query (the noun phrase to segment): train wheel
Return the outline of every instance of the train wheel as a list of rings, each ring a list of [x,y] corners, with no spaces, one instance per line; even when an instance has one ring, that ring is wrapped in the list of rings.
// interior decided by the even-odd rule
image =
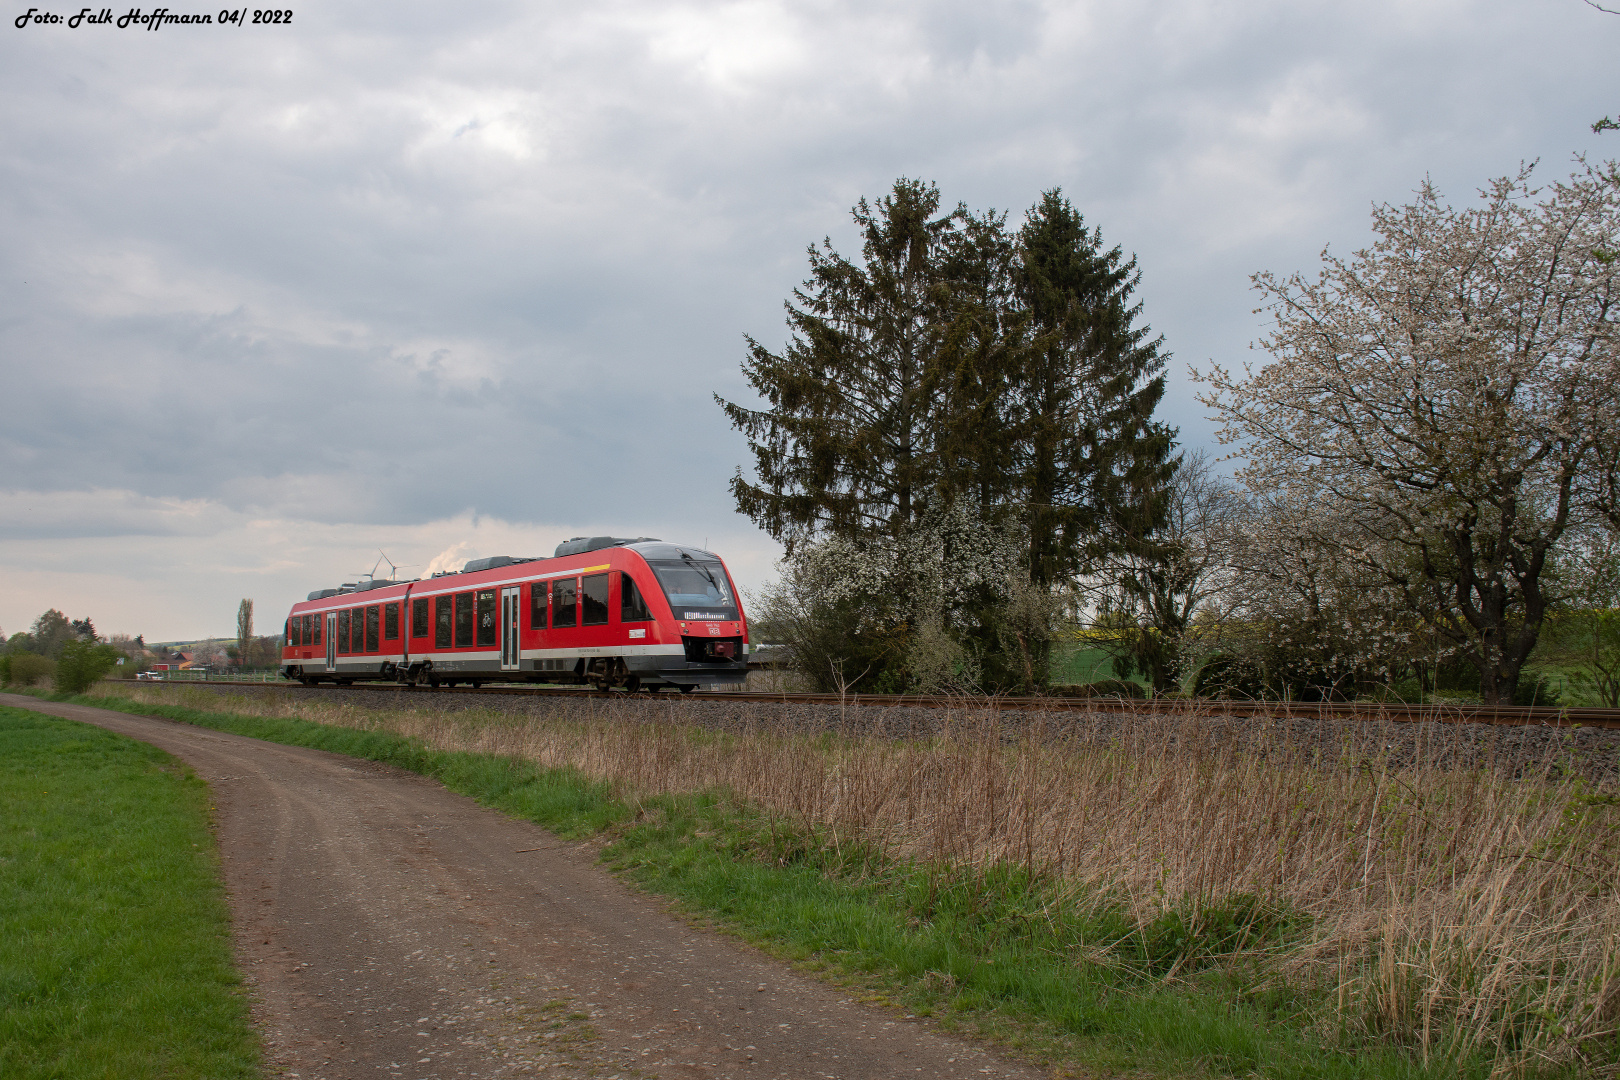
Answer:
[[[642,687],[639,675],[631,674],[625,681],[624,686],[626,690],[631,693],[635,693],[640,691]]]
[[[693,692],[696,688],[696,684],[679,684],[679,691],[684,694]]]

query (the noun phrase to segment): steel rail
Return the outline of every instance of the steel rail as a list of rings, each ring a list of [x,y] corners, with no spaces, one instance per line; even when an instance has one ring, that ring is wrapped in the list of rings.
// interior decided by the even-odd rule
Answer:
[[[1170,711],[1227,716],[1406,722],[1467,723],[1620,729],[1620,709],[1585,707],[1328,702],[1234,701],[1214,699],[1134,699],[1117,697],[1085,698],[1034,696],[897,695],[695,691],[687,693],[636,693],[580,687],[537,686],[433,687],[380,683],[359,683],[343,689],[387,690],[399,693],[594,697],[628,701],[695,700],[765,703],[785,703],[872,707],[908,707],[969,709],[1136,712]],[[317,689],[290,682],[282,684],[212,680],[184,685],[237,686],[284,686],[291,690]]]

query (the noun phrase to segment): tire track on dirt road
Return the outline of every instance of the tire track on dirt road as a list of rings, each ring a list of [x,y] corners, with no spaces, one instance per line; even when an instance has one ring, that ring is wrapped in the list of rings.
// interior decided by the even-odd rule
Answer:
[[[252,991],[254,1011],[274,1073],[303,1080],[571,1077],[757,1078],[1036,1077],[1042,1073],[880,1009],[862,1005],[728,938],[689,925],[595,866],[593,850],[485,808],[421,776],[372,762],[106,710],[0,693],[0,703],[86,722],[159,746],[188,764],[211,786],[238,961]]]

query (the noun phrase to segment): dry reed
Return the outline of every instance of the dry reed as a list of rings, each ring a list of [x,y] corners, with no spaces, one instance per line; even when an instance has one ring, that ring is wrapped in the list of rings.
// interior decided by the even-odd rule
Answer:
[[[947,716],[932,735],[914,739],[795,732],[762,723],[718,731],[682,722],[680,707],[603,703],[589,719],[492,711],[374,710],[288,698],[229,700],[180,688],[142,687],[145,699],[397,732],[441,749],[517,757],[545,767],[569,766],[613,785],[625,797],[717,790],[837,836],[867,840],[896,857],[981,867],[1010,862],[1053,883],[1074,902],[1119,904],[1144,925],[1171,909],[1196,913],[1242,895],[1305,918],[1306,936],[1264,959],[1270,974],[1333,1004],[1318,1021],[1351,1035],[1391,1038],[1429,1058],[1484,1050],[1504,1068],[1586,1062],[1599,1043],[1611,1047],[1620,1005],[1620,893],[1616,890],[1617,812],[1610,782],[1594,782],[1555,740],[1538,761],[1460,747],[1444,725],[1424,734],[1427,745],[1397,761],[1383,749],[1396,741],[1379,725],[1343,726],[1300,739],[1298,726],[1222,723],[1192,712],[1010,729],[966,707]]]

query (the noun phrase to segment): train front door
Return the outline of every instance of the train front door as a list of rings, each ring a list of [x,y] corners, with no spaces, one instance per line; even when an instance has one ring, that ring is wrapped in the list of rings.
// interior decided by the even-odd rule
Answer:
[[[516,587],[502,588],[501,597],[501,670],[506,671],[516,671],[519,667],[520,648],[519,635],[520,608],[519,601],[520,589]]]
[[[326,672],[332,672],[336,671],[336,634],[337,612],[327,612],[325,618]]]

